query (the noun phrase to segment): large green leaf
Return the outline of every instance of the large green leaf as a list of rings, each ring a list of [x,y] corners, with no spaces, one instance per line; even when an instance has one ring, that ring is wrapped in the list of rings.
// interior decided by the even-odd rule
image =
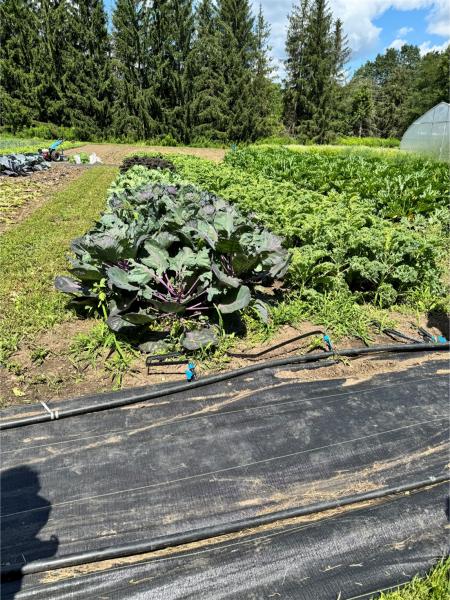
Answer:
[[[148,283],[153,279],[154,275],[153,271],[144,265],[138,263],[134,263],[133,267],[128,273],[128,278],[129,282],[138,284],[138,285],[142,286]]]
[[[167,250],[163,248],[154,240],[147,240],[144,244],[145,251],[147,252],[147,256],[141,259],[141,262],[148,267],[154,270],[156,273],[161,274],[167,270],[169,266],[169,254]]]
[[[218,239],[218,234],[215,228],[209,223],[205,221],[199,220],[197,222],[197,227],[196,232],[199,237],[207,242],[209,246],[213,249],[215,249]]]
[[[155,321],[157,317],[155,314],[152,315],[144,311],[140,311],[136,313],[129,312],[131,313],[126,313],[122,315],[123,319],[135,325],[143,325],[148,324]]]
[[[89,297],[93,298],[98,297],[87,286],[69,277],[65,276],[57,276],[54,281],[55,288],[59,291],[81,297]]]
[[[229,239],[234,231],[234,214],[231,209],[227,211],[221,212],[217,214],[214,219],[214,226],[218,231],[226,233]]]
[[[151,299],[150,304],[160,311],[164,313],[175,314],[183,313],[186,309],[185,305],[177,302],[169,301],[163,301]]]
[[[251,299],[251,294],[249,288],[246,286],[241,286],[238,290],[231,293],[225,298],[225,302],[218,305],[219,312],[226,314],[241,310],[246,307],[250,303]]]
[[[226,274],[222,271],[213,263],[211,267],[212,270],[217,279],[225,286],[228,287],[237,288],[242,282],[240,279]]]
[[[110,314],[107,320],[107,323],[111,330],[117,333],[127,334],[131,334],[137,330],[138,326],[131,323],[125,320],[121,315],[117,314],[114,315]]]
[[[125,270],[119,268],[119,267],[114,266],[107,269],[107,274],[109,283],[119,288],[130,291],[134,291],[139,289],[139,287],[131,284],[128,274]]]

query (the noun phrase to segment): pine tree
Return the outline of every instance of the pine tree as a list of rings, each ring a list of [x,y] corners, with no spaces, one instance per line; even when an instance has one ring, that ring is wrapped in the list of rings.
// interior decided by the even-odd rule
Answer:
[[[292,13],[288,16],[289,20],[286,43],[286,52],[287,58],[285,62],[287,77],[285,82],[283,115],[284,121],[290,134],[294,134],[298,123],[306,117],[306,100],[308,93],[307,64],[305,60],[305,55],[307,39],[307,28],[310,9],[310,0],[300,0],[299,4],[293,7]]]
[[[333,40],[334,66],[334,79],[337,85],[343,85],[345,78],[345,66],[350,58],[351,52],[348,43],[348,39],[343,30],[343,22],[338,18],[335,23]]]
[[[332,110],[333,94],[333,80],[336,70],[335,64],[334,45],[332,34],[332,15],[328,8],[327,0],[314,0],[311,9],[307,30],[307,39],[305,51],[307,64],[305,73],[309,83],[309,93],[306,104],[306,112],[309,117],[299,124],[298,131],[301,135],[317,143],[326,143],[333,135],[331,124],[333,116]]]
[[[290,17],[286,49],[288,57],[286,63],[287,76],[285,96],[285,119],[289,130],[304,140],[311,140],[317,143],[324,143],[334,137],[339,112],[336,94],[342,78],[344,66],[348,56],[347,42],[342,32],[342,25],[340,21],[334,23],[326,0],[302,0]]]
[[[159,120],[159,134],[169,135],[178,141],[187,141],[189,136],[189,126],[187,64],[192,45],[193,23],[192,0],[154,0],[151,12],[151,22],[149,35],[151,47],[151,74],[155,100],[158,106],[157,113]]]
[[[271,59],[269,54],[271,49],[269,45],[270,32],[270,28],[265,19],[260,4],[255,26],[255,51],[252,96],[254,108],[252,112],[253,122],[253,139],[263,138],[269,136],[279,128],[279,116],[277,112],[276,106],[278,98],[277,89],[271,80],[273,69]]]
[[[222,33],[222,48],[225,71],[225,87],[229,117],[227,136],[229,140],[239,141],[253,139],[255,134],[254,129],[252,91],[252,69],[255,51],[254,19],[251,12],[249,0],[219,0],[219,14]]]
[[[0,101],[1,105],[0,122],[14,133],[19,129],[30,124],[37,111],[37,100],[34,88],[34,75],[33,71],[36,58],[35,54],[37,42],[37,15],[32,0],[3,0],[0,4],[0,65],[1,69],[0,90]]]
[[[37,102],[37,121],[48,122],[58,125],[64,124],[67,107],[63,87],[63,80],[65,72],[64,53],[68,37],[68,0],[37,0],[38,42],[36,48],[36,60],[33,68],[35,79],[35,90]]]
[[[345,84],[345,66],[350,58],[351,52],[348,45],[348,39],[343,30],[343,24],[341,20],[337,19],[334,25],[333,42],[333,56],[334,72],[332,78],[332,116],[330,129],[335,133],[346,134],[346,106],[347,102]]]
[[[106,23],[106,17],[102,0],[73,0],[68,7],[68,37],[63,53],[64,61],[63,92],[66,103],[67,113],[65,119],[76,129],[76,135],[82,139],[96,139],[106,133],[110,123],[111,81],[111,72],[109,40]]]
[[[146,0],[117,0],[113,18],[113,66],[115,97],[112,114],[112,133],[117,137],[129,140],[143,140],[151,138],[158,132],[158,109],[151,77],[151,58],[152,46],[150,38],[150,12]]]
[[[191,82],[189,93],[190,136],[193,141],[205,140],[226,140],[227,136],[228,115],[227,100],[225,89],[225,73],[221,40],[221,32],[219,28],[217,10],[210,0],[202,0],[196,11],[196,28],[197,34],[189,60],[187,80]]]

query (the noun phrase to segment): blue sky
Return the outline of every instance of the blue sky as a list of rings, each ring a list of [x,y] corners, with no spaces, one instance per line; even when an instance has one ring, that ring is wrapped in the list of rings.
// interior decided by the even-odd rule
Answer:
[[[424,54],[427,50],[442,49],[450,42],[450,0],[328,0],[335,17],[340,17],[343,21],[345,30],[349,39],[352,55],[349,65],[349,73],[369,59],[373,58],[390,46],[400,48],[403,43],[413,43],[419,46]],[[251,0],[256,12],[260,3],[272,29],[271,42],[274,62],[279,78],[283,77],[284,46],[287,26],[287,16],[292,7],[292,0]],[[109,11],[114,4],[114,0],[105,0]]]
[[[421,47],[423,52],[432,49],[440,49],[450,42],[450,0],[329,0],[329,4],[336,18],[340,17],[343,21],[345,30],[349,39],[352,55],[349,67],[351,72],[367,60],[375,57],[377,53],[384,52],[387,47],[392,46],[399,48],[404,43],[413,43]],[[272,52],[281,77],[283,73],[282,61],[284,57],[284,42],[286,34],[287,16],[292,6],[292,0],[261,0],[264,12],[272,27]],[[259,5],[259,0],[252,0],[255,8]]]

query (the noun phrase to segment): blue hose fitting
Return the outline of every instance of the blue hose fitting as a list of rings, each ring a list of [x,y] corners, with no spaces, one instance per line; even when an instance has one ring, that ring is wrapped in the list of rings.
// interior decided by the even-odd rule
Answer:
[[[191,382],[195,380],[196,378],[195,368],[195,364],[191,362],[190,362],[185,372],[186,378],[188,382]]]
[[[333,349],[334,349],[330,338],[328,335],[324,335],[323,337],[323,341],[324,341],[327,347],[328,351],[333,351]]]

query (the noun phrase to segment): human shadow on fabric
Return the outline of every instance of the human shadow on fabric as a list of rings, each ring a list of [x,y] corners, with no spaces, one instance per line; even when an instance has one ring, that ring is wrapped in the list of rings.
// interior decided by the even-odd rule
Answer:
[[[0,596],[2,600],[11,600],[16,597],[22,586],[22,571],[23,565],[33,561],[49,558],[56,554],[59,543],[57,536],[52,536],[47,540],[42,540],[37,537],[40,531],[47,523],[51,510],[51,504],[47,499],[40,495],[41,487],[38,473],[26,465],[5,470],[1,475],[0,483],[1,501],[1,544],[2,590]]]

